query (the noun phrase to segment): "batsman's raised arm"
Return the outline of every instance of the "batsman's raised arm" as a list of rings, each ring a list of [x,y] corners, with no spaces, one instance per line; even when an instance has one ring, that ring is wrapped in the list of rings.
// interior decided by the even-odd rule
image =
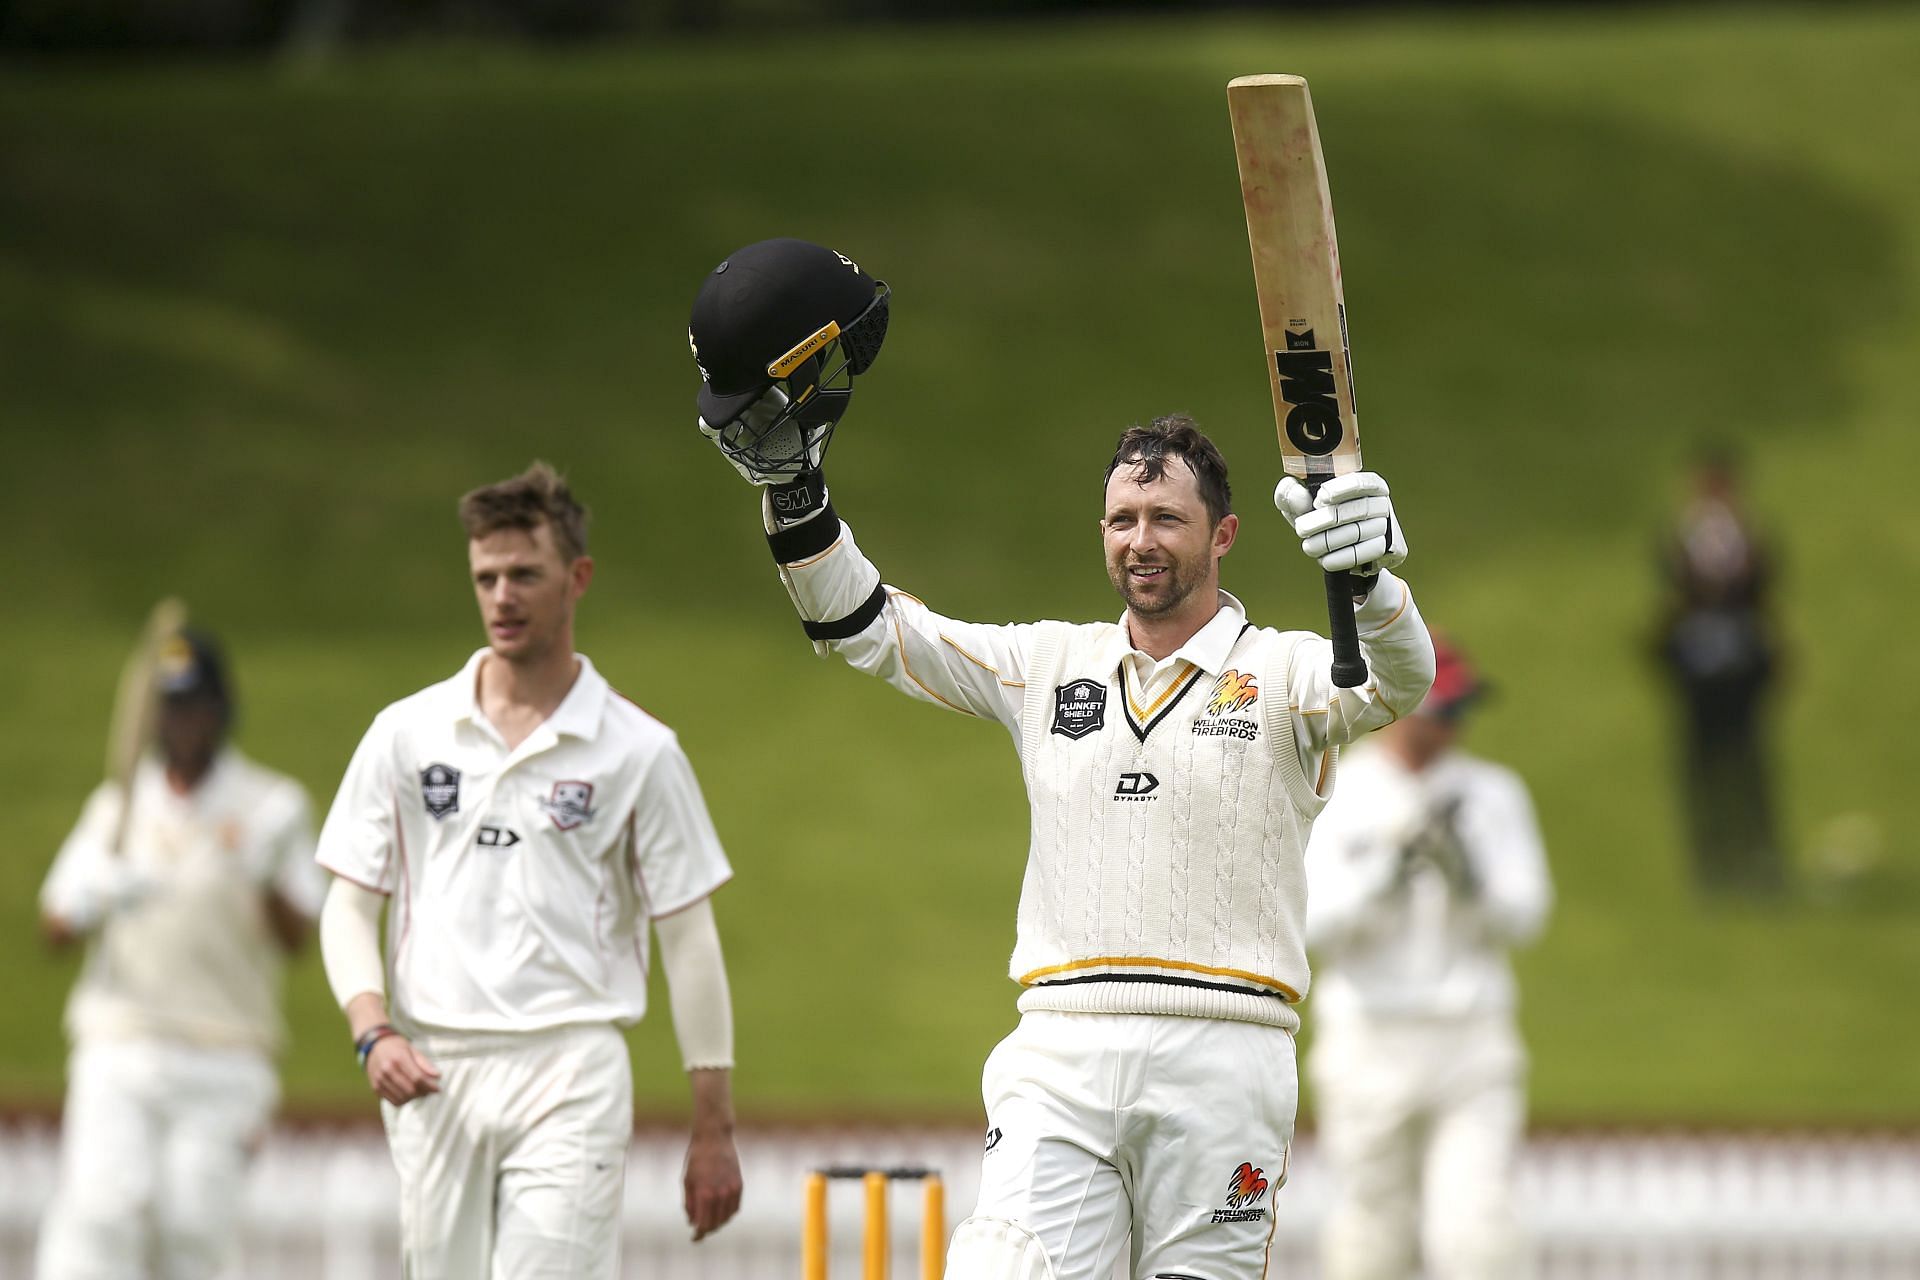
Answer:
[[[1353,742],[1366,733],[1391,723],[1417,706],[1433,679],[1433,656],[1428,633],[1408,585],[1389,571],[1382,570],[1355,615],[1361,648],[1370,676],[1362,686],[1346,690],[1334,686],[1329,675],[1334,652],[1331,643],[1317,636],[1303,642],[1294,654],[1290,685],[1297,693],[1306,744],[1316,752]]]
[[[1032,624],[1002,626],[967,623],[938,614],[913,596],[886,586],[855,542],[851,531],[828,506],[811,523],[786,530],[769,529],[776,558],[797,553],[798,560],[780,563],[780,572],[809,635],[860,671],[880,677],[908,695],[962,712],[1015,725],[1023,702],[1026,659]],[[808,542],[793,541],[795,535],[806,535]]]
[[[708,276],[693,307],[689,339],[702,374],[699,427],[746,480],[763,488],[763,520],[772,553],[807,634],[821,654],[837,650],[850,664],[924,701],[1013,725],[1021,712],[1030,627],[971,624],[938,615],[914,597],[886,587],[831,504],[822,469],[826,446],[852,392],[853,376],[871,366],[885,333],[889,291],[842,254],[797,240],[770,240],[738,250]]]
[[[1348,572],[1356,588],[1355,623],[1369,678],[1358,687],[1342,689],[1332,680],[1333,645],[1316,635],[1298,646],[1293,655],[1288,683],[1296,698],[1296,739],[1309,777],[1320,777],[1323,753],[1391,723],[1418,706],[1435,677],[1433,644],[1407,584],[1390,572],[1407,558],[1407,543],[1383,476],[1357,471],[1322,484],[1316,494],[1289,477],[1275,488],[1274,502],[1301,540],[1302,551],[1328,573]]]

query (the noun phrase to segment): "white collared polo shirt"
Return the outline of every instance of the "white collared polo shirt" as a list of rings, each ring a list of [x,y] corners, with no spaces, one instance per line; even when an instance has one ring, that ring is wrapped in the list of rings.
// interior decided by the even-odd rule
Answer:
[[[459,673],[381,711],[356,751],[321,833],[317,860],[333,873],[392,897],[386,921],[391,1012],[402,1026],[460,1031],[524,1031],[582,1022],[636,1023],[646,1007],[648,920],[694,905],[732,875],[690,765],[672,730],[612,689],[583,654],[574,686],[551,717],[511,751],[476,703],[481,648]]]

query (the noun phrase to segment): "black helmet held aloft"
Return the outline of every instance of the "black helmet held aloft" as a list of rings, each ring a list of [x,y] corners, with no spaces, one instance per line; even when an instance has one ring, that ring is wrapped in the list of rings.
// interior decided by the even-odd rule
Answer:
[[[887,330],[890,291],[845,254],[801,240],[782,238],[755,243],[734,252],[707,276],[693,304],[688,336],[704,382],[698,397],[699,414],[710,426],[726,427],[777,383],[788,395],[788,409],[759,435],[797,425],[808,443],[823,443],[850,400],[853,376],[865,373],[877,356]]]

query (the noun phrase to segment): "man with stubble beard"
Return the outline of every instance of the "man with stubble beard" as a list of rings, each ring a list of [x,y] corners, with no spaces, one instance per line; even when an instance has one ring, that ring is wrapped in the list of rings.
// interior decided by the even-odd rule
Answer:
[[[762,517],[774,558],[811,641],[912,697],[1001,724],[1014,737],[1031,806],[1031,836],[1009,976],[1022,986],[1020,1024],[989,1056],[982,1080],[988,1127],[979,1203],[951,1241],[946,1272],[957,1280],[1106,1280],[1131,1237],[1131,1275],[1260,1280],[1274,1230],[1270,1194],[1284,1180],[1298,1098],[1292,1037],[1307,984],[1304,853],[1309,829],[1331,789],[1339,747],[1419,704],[1433,676],[1433,648],[1406,586],[1390,572],[1406,553],[1384,481],[1369,472],[1329,480],[1315,495],[1288,479],[1275,495],[1308,555],[1326,569],[1359,572],[1356,622],[1371,678],[1356,690],[1333,687],[1331,643],[1316,634],[1256,627],[1220,584],[1219,564],[1238,536],[1224,460],[1190,418],[1174,415],[1123,432],[1106,470],[1100,525],[1108,574],[1126,606],[1117,622],[987,625],[951,620],[884,582],[832,505],[822,469],[828,434],[850,394],[834,376],[864,372],[877,354],[887,288],[842,254],[789,239],[747,247],[710,275],[693,310],[690,338],[703,378],[700,429],[763,494]]]

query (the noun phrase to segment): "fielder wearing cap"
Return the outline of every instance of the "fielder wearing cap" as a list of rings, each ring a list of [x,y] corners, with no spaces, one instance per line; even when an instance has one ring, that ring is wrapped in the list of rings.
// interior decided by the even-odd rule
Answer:
[[[1098,514],[1108,576],[1126,606],[1115,622],[985,625],[948,618],[884,582],[832,505],[821,469],[827,434],[885,333],[886,288],[843,255],[789,241],[748,247],[708,278],[694,307],[691,339],[708,384],[699,428],[748,480],[763,486],[762,519],[778,569],[813,643],[920,701],[1001,724],[1013,737],[1031,804],[1031,839],[1010,972],[1022,989],[1020,1026],[988,1058],[983,1084],[989,1134],[978,1206],[952,1238],[946,1273],[967,1280],[1106,1280],[1131,1238],[1130,1274],[1257,1280],[1265,1273],[1275,1194],[1286,1174],[1297,1096],[1292,1037],[1309,980],[1303,941],[1307,833],[1333,787],[1339,747],[1418,704],[1432,677],[1432,648],[1406,585],[1389,571],[1405,554],[1385,482],[1364,472],[1327,483],[1315,498],[1290,481],[1276,495],[1308,554],[1324,567],[1364,574],[1354,615],[1372,677],[1359,689],[1333,687],[1330,642],[1315,634],[1259,627],[1220,585],[1220,563],[1237,538],[1224,461],[1190,420],[1173,416],[1123,432],[1106,469]],[[740,260],[782,275],[780,289],[738,290]],[[779,315],[755,313],[771,297]]]
[[[1385,1280],[1423,1273],[1439,1280],[1495,1280],[1520,1273],[1523,1260],[1511,1202],[1513,1168],[1523,1134],[1525,1057],[1514,1020],[1515,984],[1504,952],[1538,934],[1550,905],[1550,889],[1541,840],[1525,784],[1509,769],[1463,752],[1455,744],[1466,713],[1487,689],[1463,653],[1441,640],[1434,686],[1417,713],[1386,729],[1343,761],[1341,789],[1321,815],[1309,844],[1307,937],[1317,968],[1313,1046],[1307,1062],[1317,1091],[1319,1132],[1335,1175],[1336,1192],[1323,1243],[1328,1280]]]
[[[40,900],[44,932],[58,946],[85,939],[88,955],[65,1014],[71,1042],[59,1180],[40,1239],[37,1275],[43,1280],[147,1274],[150,1266],[169,1277],[208,1278],[222,1272],[237,1242],[233,1205],[243,1198],[245,1169],[279,1098],[272,1058],[283,1040],[279,1003],[282,956],[300,947],[320,906],[326,879],[313,864],[310,804],[299,783],[252,761],[226,741],[235,708],[225,661],[211,635],[187,630],[161,643],[156,682],[162,697],[153,747],[135,766],[127,791],[109,782],[93,792],[45,881]]]
[[[732,875],[688,761],[671,729],[619,694],[573,644],[574,612],[592,577],[584,511],[552,468],[537,463],[522,475],[469,493],[460,503],[472,583],[488,640],[455,675],[383,709],[357,748],[321,833],[318,860],[335,875],[320,924],[327,978],[348,1019],[358,1062],[378,1096],[400,1182],[403,1267],[410,1280],[473,1280],[489,1276],[608,1280],[619,1274],[622,1193],[632,1125],[632,1073],[623,1029],[646,1012],[649,929],[656,930],[695,1113],[682,1190],[695,1240],[720,1227],[737,1211],[741,1189],[730,1094],[732,1028],[726,971],[709,896]],[[378,921],[386,908],[384,962]]]

